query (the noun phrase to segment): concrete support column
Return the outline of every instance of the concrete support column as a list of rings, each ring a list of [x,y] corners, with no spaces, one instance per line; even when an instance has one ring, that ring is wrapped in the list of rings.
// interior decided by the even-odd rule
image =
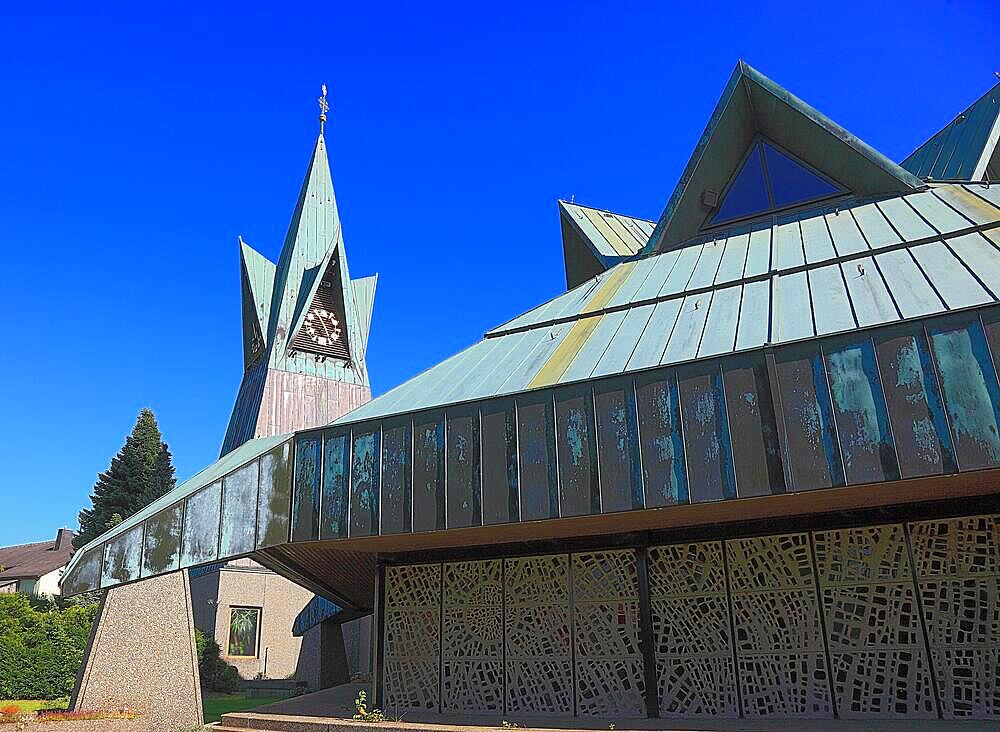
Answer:
[[[109,590],[102,601],[70,705],[75,710],[130,708],[143,715],[135,728],[156,732],[196,727],[203,724],[202,704],[190,590],[186,572],[177,572]]]

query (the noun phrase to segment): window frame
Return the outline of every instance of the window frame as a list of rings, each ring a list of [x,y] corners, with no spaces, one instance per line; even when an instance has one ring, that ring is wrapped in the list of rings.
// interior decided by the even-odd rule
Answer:
[[[226,648],[226,657],[237,659],[257,659],[260,657],[261,633],[261,629],[263,610],[262,606],[232,605],[227,607],[229,608],[229,620],[227,626],[228,630]],[[233,616],[236,611],[255,611],[256,615],[256,622],[254,632],[254,644],[253,653],[249,655],[232,654],[232,628]]]
[[[830,176],[822,172],[767,136],[758,132],[754,136],[719,194],[717,203],[707,213],[700,228],[702,232],[724,229],[732,226],[746,223],[760,218],[782,214],[813,205],[819,202],[832,201],[852,193],[848,188]],[[763,146],[767,144],[777,151],[819,178],[837,189],[834,193],[804,199],[782,206],[776,206],[772,186],[772,182]],[[713,221],[730,191],[736,179],[742,171],[750,156],[755,153],[759,155],[768,199],[772,205],[767,209],[717,222]]]

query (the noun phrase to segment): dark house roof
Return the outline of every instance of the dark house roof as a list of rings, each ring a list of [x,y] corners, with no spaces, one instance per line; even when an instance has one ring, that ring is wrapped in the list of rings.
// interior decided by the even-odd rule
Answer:
[[[21,579],[32,579],[40,577],[67,564],[73,552],[72,541],[74,534],[70,529],[60,528],[54,541],[39,542],[0,548],[0,583]]]

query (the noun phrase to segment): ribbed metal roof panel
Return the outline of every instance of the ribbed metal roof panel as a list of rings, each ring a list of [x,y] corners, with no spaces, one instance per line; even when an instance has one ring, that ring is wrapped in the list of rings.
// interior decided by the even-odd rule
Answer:
[[[994,302],[1000,297],[1000,246],[1000,198],[997,187],[940,184],[922,192],[886,199],[842,202],[838,208],[824,207],[762,225],[721,233],[664,254],[620,264],[592,280],[491,331],[482,342],[342,418],[346,422],[507,394],[563,383],[711,357],[776,344],[807,339]]]
[[[991,133],[1000,120],[1000,83],[990,90],[921,146],[902,162],[901,166],[917,176],[942,180],[967,180],[972,178],[991,140]]]

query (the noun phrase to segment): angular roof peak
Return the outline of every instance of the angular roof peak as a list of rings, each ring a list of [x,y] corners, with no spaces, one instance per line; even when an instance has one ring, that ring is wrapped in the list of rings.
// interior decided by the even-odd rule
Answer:
[[[277,263],[273,264],[240,238],[241,278],[243,312],[244,376],[222,448],[222,455],[254,436],[269,372],[279,371],[340,382],[368,394],[369,380],[365,358],[376,278],[350,279],[342,228],[331,175],[325,139],[322,131],[317,137]]]
[[[706,192],[718,195],[725,187],[743,160],[746,152],[759,135],[771,140],[848,191],[861,196],[871,196],[903,193],[924,187],[922,181],[741,60],[737,64],[703,133],[645,248],[644,253],[669,250],[699,233],[714,206],[706,204]]]
[[[1000,83],[996,83],[982,96],[902,161],[901,165],[918,177],[938,180],[979,181],[985,177],[993,180],[1000,171],[1000,144]]]

